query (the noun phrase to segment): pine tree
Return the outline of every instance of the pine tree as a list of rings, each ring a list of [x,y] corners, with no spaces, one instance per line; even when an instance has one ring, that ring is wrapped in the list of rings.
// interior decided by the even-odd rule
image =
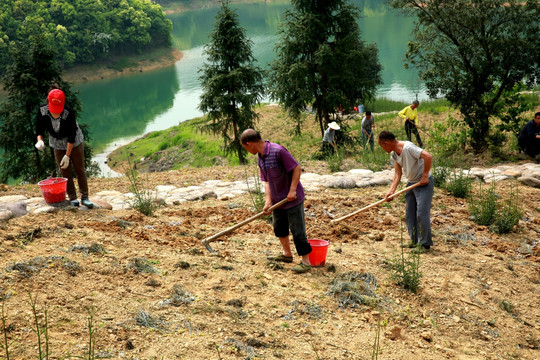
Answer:
[[[291,0],[293,8],[285,12],[283,24],[280,29],[280,40],[277,46],[277,56],[271,65],[269,84],[271,97],[279,101],[288,111],[291,117],[297,121],[297,132],[300,131],[302,111],[309,105],[313,105],[322,135],[330,119],[330,114],[335,112],[338,107],[349,109],[361,102],[366,102],[374,98],[377,85],[382,83],[381,72],[382,68],[378,60],[378,50],[375,44],[366,44],[362,41],[357,19],[360,14],[359,9],[345,0]]]
[[[240,26],[237,14],[229,8],[228,1],[222,1],[221,8],[216,17],[215,27],[210,36],[211,40],[205,47],[204,53],[207,55],[209,63],[205,63],[201,69],[202,94],[199,109],[208,115],[210,122],[204,129],[215,134],[220,134],[223,138],[225,151],[229,153],[237,152],[240,163],[246,163],[245,151],[241,145],[240,134],[245,128],[252,128],[257,117],[253,107],[261,101],[264,91],[262,70],[254,65],[255,61],[252,54],[252,41],[246,38],[245,29]]]

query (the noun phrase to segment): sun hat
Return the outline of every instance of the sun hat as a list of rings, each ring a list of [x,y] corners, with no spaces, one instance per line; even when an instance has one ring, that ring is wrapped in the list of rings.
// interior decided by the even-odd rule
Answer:
[[[49,92],[47,100],[48,100],[48,104],[49,112],[54,113],[60,113],[64,110],[65,100],[65,95],[63,91],[59,89],[54,89]]]
[[[328,124],[329,127],[334,130],[339,130],[340,128],[340,127],[336,122],[332,122]]]

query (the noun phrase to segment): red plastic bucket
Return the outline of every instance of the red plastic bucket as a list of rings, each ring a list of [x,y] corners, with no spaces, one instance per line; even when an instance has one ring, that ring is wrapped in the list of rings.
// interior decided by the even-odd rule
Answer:
[[[42,194],[46,203],[58,203],[64,201],[66,198],[67,178],[48,178],[41,181],[37,184],[41,187]]]
[[[327,252],[328,248],[329,242],[325,240],[311,239],[307,239],[312,248],[312,252],[309,255],[309,260],[312,266],[321,267],[325,265]]]

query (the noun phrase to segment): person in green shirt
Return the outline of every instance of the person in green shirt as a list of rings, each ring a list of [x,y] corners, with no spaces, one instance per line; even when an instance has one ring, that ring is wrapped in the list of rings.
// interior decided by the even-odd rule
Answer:
[[[419,147],[423,149],[423,143],[421,139],[417,128],[417,124],[418,118],[416,109],[418,108],[419,104],[418,100],[415,100],[411,105],[406,107],[397,114],[404,120],[404,126],[408,141],[412,141],[412,133],[414,133]]]

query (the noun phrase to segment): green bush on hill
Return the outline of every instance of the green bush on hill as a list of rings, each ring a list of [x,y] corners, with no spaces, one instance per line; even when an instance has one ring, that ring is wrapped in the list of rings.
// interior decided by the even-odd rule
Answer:
[[[148,0],[76,0],[56,1],[34,0],[0,0],[0,70],[0,74],[11,61],[10,51],[40,35],[46,38],[57,52],[58,60],[66,66],[91,63],[97,60],[108,60],[117,55],[139,54],[150,48],[170,46],[172,24],[170,20],[166,19],[160,5]]]

